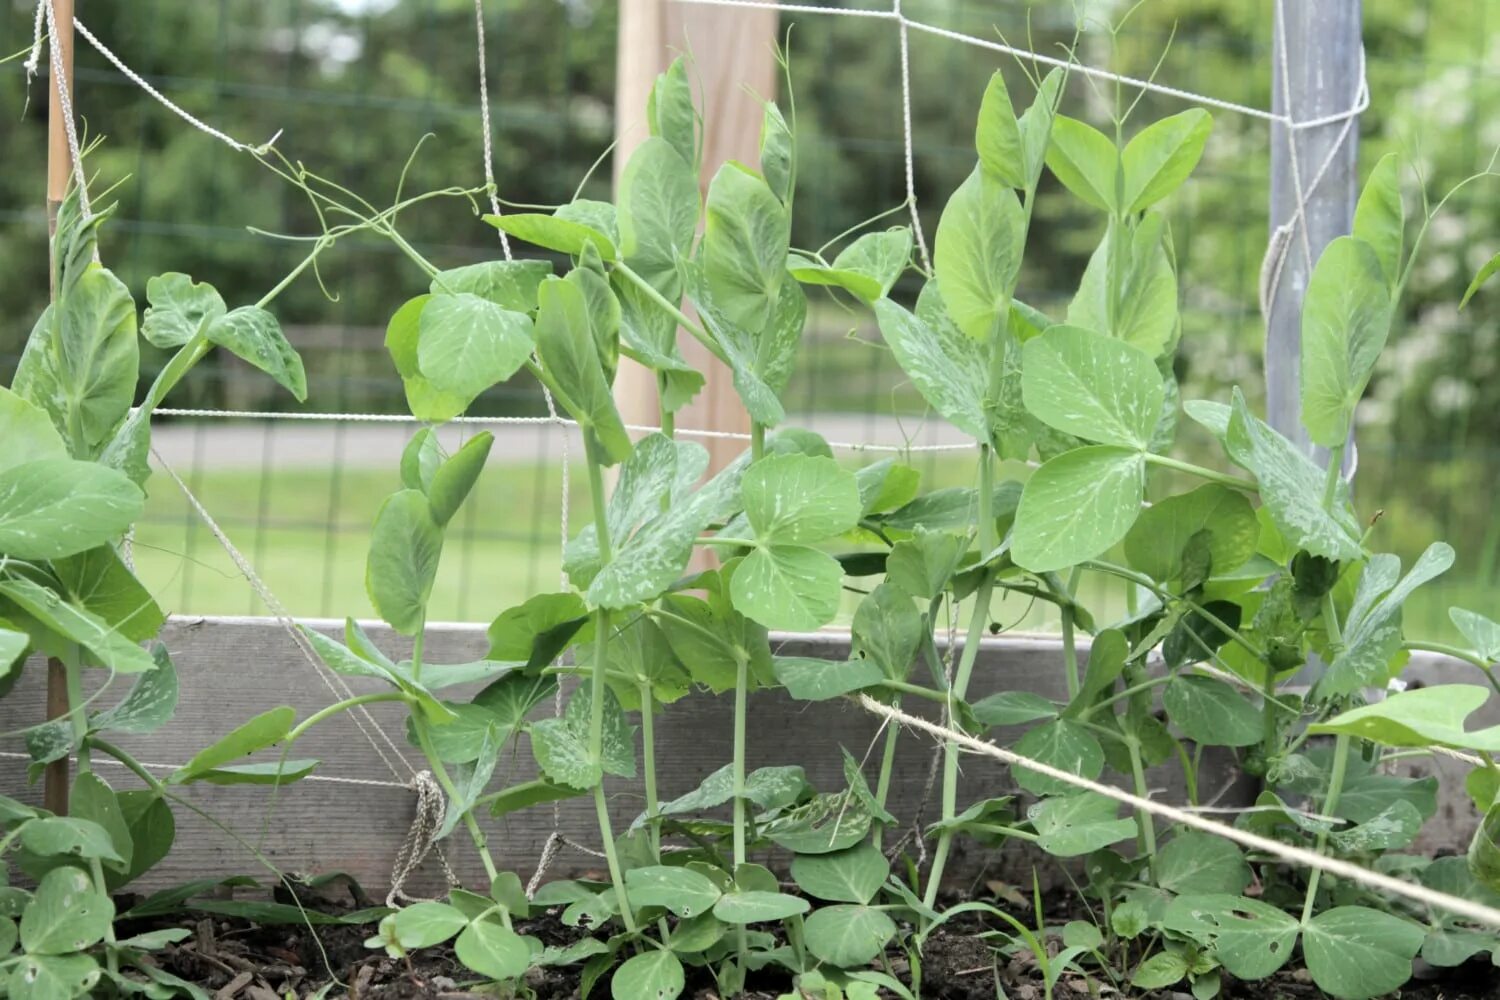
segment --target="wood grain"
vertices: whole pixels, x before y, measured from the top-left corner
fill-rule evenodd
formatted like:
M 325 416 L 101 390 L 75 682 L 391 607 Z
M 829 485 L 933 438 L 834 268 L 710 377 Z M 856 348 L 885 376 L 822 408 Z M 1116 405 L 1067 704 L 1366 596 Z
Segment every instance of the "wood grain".
M 392 860 L 411 823 L 416 797 L 404 788 L 307 781 L 279 789 L 189 785 L 183 792 L 237 835 L 241 841 L 179 807 L 177 847 L 143 882 L 148 888 L 211 875 L 265 872 L 247 845 L 257 846 L 268 863 L 292 873 L 350 872 L 372 889 L 387 885 Z M 182 695 L 175 719 L 154 736 L 119 741 L 146 762 L 175 765 L 255 714 L 286 703 L 304 717 L 335 700 L 282 629 L 269 619 L 172 619 L 162 634 L 181 676 Z M 797 703 L 776 690 L 751 696 L 748 765 L 800 764 L 816 787 L 830 791 L 843 786 L 840 746 L 864 761 L 873 781 L 879 721 L 847 702 Z M 669 708 L 658 725 L 659 781 L 664 798 L 683 794 L 731 758 L 731 699 L 694 695 Z M 1020 637 L 986 640 L 973 681 L 975 696 L 1018 687 L 1061 699 L 1065 692 L 1057 641 Z M 339 716 L 300 739 L 292 756 L 319 758 L 321 776 L 394 781 L 351 720 Z M 552 807 L 544 805 L 497 820 L 484 819 L 498 863 L 528 878 L 553 824 Z M 893 784 L 892 811 L 907 822 L 919 814 L 935 747 L 925 739 L 907 733 L 901 738 Z M 0 729 L 14 731 L 39 719 L 44 697 L 44 664 L 34 660 L 12 694 L 0 702 Z M 427 634 L 427 662 L 465 662 L 483 655 L 488 642 L 479 626 L 432 626 Z M 1029 883 L 1033 855 L 961 849 L 950 868 L 956 880 L 969 880 L 983 871 Z M 1008 774 L 995 761 L 965 760 L 959 803 L 1015 790 Z M 1246 803 L 1254 791 L 1222 755 L 1211 755 L 1200 784 L 1207 799 L 1229 784 L 1222 804 Z M 831 633 L 777 638 L 780 654 L 847 659 L 847 636 Z M 563 833 L 582 844 L 598 846 L 590 798 L 561 802 L 557 813 Z M 535 772 L 525 737 L 505 752 L 494 786 L 527 779 Z M 613 819 L 622 830 L 642 809 L 638 784 L 619 782 L 611 786 Z M 418 769 L 421 755 L 406 742 L 401 707 L 379 703 L 370 709 Z M 5 765 L 0 793 L 35 802 L 38 789 L 27 785 L 23 762 Z M 455 837 L 449 854 L 463 878 L 475 883 L 481 876 L 472 850 Z M 597 859 L 565 850 L 553 870 L 556 876 L 598 870 Z M 1151 788 L 1169 802 L 1185 798 L 1169 767 L 1149 775 Z M 373 623 L 368 628 L 378 644 L 393 656 L 405 656 L 410 642 Z M 100 770 L 116 788 L 137 787 L 132 775 L 101 764 Z M 419 887 L 432 888 L 440 881 L 434 863 L 423 867 Z M 123 694 L 126 684 L 118 680 L 96 703 L 107 706 Z M 377 682 L 346 678 L 357 693 L 378 690 Z M 907 708 L 933 715 L 937 705 L 906 700 Z M 938 806 L 935 794 L 923 814 L 930 823 Z M 324 621 L 314 626 L 335 633 L 338 623 Z M 995 737 L 1008 743 L 1017 733 L 1001 731 Z M 95 688 L 103 675 L 90 670 Z

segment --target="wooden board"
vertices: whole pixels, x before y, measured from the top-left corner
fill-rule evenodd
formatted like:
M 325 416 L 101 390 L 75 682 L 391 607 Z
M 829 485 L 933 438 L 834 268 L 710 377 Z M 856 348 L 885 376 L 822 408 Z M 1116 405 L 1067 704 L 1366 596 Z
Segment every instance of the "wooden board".
M 392 862 L 414 816 L 415 795 L 405 788 L 312 779 L 280 789 L 190 786 L 185 791 L 192 801 L 239 835 L 239 840 L 179 807 L 175 852 L 142 881 L 148 888 L 213 875 L 266 873 L 246 845 L 257 845 L 267 861 L 290 873 L 350 872 L 374 890 L 387 885 Z M 279 625 L 268 619 L 173 619 L 162 634 L 182 677 L 182 696 L 175 719 L 151 738 L 119 741 L 147 762 L 174 766 L 252 715 L 285 703 L 304 717 L 335 700 Z M 800 764 L 820 789 L 842 788 L 841 746 L 865 761 L 873 779 L 879 721 L 845 701 L 804 704 L 773 690 L 752 696 L 749 731 L 749 765 Z M 664 798 L 683 794 L 731 758 L 731 699 L 694 695 L 671 707 L 657 727 L 659 783 Z M 1008 637 L 986 641 L 975 674 L 973 695 L 1022 688 L 1060 699 L 1064 692 L 1059 643 L 1049 638 Z M 297 745 L 294 756 L 319 758 L 321 778 L 395 782 L 350 718 L 341 717 L 311 731 Z M 498 863 L 529 878 L 553 824 L 553 808 L 545 805 L 485 823 Z M 934 744 L 914 734 L 901 736 L 893 785 L 892 811 L 906 822 L 917 816 L 931 772 Z M 1424 848 L 1463 847 L 1477 819 L 1462 792 L 1462 767 L 1439 766 L 1446 791 Z M 951 872 L 959 880 L 986 874 L 1028 883 L 1034 856 L 968 847 L 959 850 Z M 11 733 L 42 718 L 45 669 L 34 660 L 13 693 L 0 702 L 0 728 Z M 482 656 L 487 646 L 482 626 L 431 626 L 426 645 L 427 662 L 462 662 Z M 1219 797 L 1218 805 L 1248 804 L 1255 791 L 1224 754 L 1208 754 L 1200 782 L 1203 800 Z M 963 765 L 960 804 L 1015 789 L 1005 769 L 989 759 L 968 758 Z M 847 635 L 777 636 L 778 653 L 842 660 L 848 656 Z M 590 798 L 559 803 L 559 827 L 568 838 L 597 848 L 598 836 Z M 620 831 L 642 810 L 638 783 L 620 782 L 611 786 L 613 820 Z M 525 738 L 505 753 L 494 784 L 524 780 L 535 773 Z M 371 711 L 416 768 L 421 756 L 406 742 L 400 706 L 379 704 Z M 40 789 L 27 784 L 24 761 L 6 760 L 0 793 L 35 802 Z M 1462 680 L 1461 665 L 1422 655 L 1407 669 L 1409 678 Z M 1178 804 L 1186 799 L 1173 765 L 1147 774 L 1153 795 Z M 477 860 L 460 833 L 449 852 L 461 877 L 480 882 Z M 600 869 L 598 859 L 564 850 L 551 872 L 558 876 Z M 410 642 L 378 625 L 368 626 L 376 641 L 392 656 L 406 656 Z M 118 788 L 137 787 L 133 777 L 103 763 L 99 770 Z M 441 882 L 435 863 L 426 864 L 416 885 L 431 889 Z M 937 706 L 908 699 L 907 708 L 932 716 Z M 377 690 L 376 682 L 346 678 L 356 692 Z M 98 703 L 110 704 L 127 686 L 120 680 Z M 935 791 L 923 814 L 930 823 L 938 804 Z M 334 633 L 339 624 L 319 621 L 315 626 Z M 1003 731 L 995 734 L 1003 744 L 1015 736 Z M 22 749 L 14 738 L 6 750 Z

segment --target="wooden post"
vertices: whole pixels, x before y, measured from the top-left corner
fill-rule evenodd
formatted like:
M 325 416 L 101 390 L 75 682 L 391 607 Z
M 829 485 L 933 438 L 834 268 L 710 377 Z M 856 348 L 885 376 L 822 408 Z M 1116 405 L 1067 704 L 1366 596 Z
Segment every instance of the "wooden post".
M 1358 187 L 1357 166 L 1358 124 L 1341 121 L 1296 131 L 1294 136 L 1284 123 L 1273 124 L 1271 140 L 1272 165 L 1270 219 L 1272 233 L 1293 219 L 1297 202 L 1296 179 L 1308 197 L 1304 215 L 1307 243 L 1299 229 L 1293 229 L 1285 248 L 1285 261 L 1267 322 L 1265 369 L 1268 423 L 1324 463 L 1327 449 L 1313 449 L 1300 421 L 1300 333 L 1302 304 L 1310 273 L 1307 250 L 1314 261 L 1330 241 L 1351 231 Z M 1361 67 L 1361 0 L 1278 0 L 1273 30 L 1272 71 L 1273 111 L 1296 121 L 1307 121 L 1349 110 L 1357 96 Z M 1309 190 L 1317 173 L 1342 135 L 1342 143 L 1315 190 Z M 1295 144 L 1297 178 L 1293 180 L 1292 146 Z M 1352 449 L 1345 449 L 1345 463 L 1352 461 Z
M 66 87 L 71 98 L 72 90 L 74 43 L 74 0 L 53 0 L 57 36 L 47 39 L 48 46 L 55 46 L 62 68 L 62 80 L 56 78 L 54 61 L 49 50 L 47 206 L 50 236 L 55 234 L 59 209 L 67 193 L 73 170 L 71 150 L 68 141 L 59 87 Z M 45 766 L 43 795 L 45 808 L 59 815 L 66 814 L 69 794 L 69 758 L 65 757 Z M 49 720 L 66 716 L 69 710 L 66 669 L 59 659 L 48 659 L 46 713 Z M 55 266 L 48 271 L 55 276 Z M 55 284 L 51 291 L 55 299 Z
M 663 0 L 621 0 L 617 50 L 617 79 L 614 175 L 616 185 L 632 151 L 649 135 L 644 116 L 647 98 L 656 77 L 679 54 L 689 54 L 704 121 L 701 187 L 704 191 L 719 165 L 731 158 L 756 166 L 762 114 L 761 100 L 775 97 L 778 70 L 774 55 L 779 15 L 773 9 L 700 6 Z M 707 382 L 696 399 L 678 414 L 676 425 L 682 428 L 748 433 L 749 421 L 733 389 L 729 370 L 691 337 L 678 337 L 685 359 L 704 373 Z M 656 383 L 650 370 L 622 357 L 615 385 L 616 404 L 627 423 L 656 425 L 659 420 Z M 744 449 L 743 441 L 710 439 L 701 441 L 710 451 L 712 471 L 723 467 Z

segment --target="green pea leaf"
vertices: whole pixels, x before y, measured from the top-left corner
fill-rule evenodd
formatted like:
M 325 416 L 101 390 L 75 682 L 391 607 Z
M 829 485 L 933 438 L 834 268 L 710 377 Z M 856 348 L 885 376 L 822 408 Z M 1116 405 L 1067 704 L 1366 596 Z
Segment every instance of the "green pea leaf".
M 52 574 L 64 596 L 73 604 L 95 615 L 130 641 L 138 642 L 153 638 L 164 624 L 165 616 L 149 592 L 126 565 L 113 545 L 106 544 L 52 562 Z
M 76 776 L 69 794 L 68 812 L 71 817 L 97 824 L 108 835 L 114 853 L 122 860 L 106 862 L 109 866 L 119 872 L 126 871 L 135 850 L 128 823 L 116 794 L 104 780 L 91 773 L 84 773 Z
M 1329 448 L 1343 444 L 1348 436 L 1356 404 L 1363 393 L 1389 333 L 1393 304 L 1380 258 L 1368 243 L 1354 237 L 1340 237 L 1328 245 L 1315 265 L 1304 297 L 1301 345 L 1301 417 L 1313 442 Z
M 710 184 L 707 197 L 704 233 L 700 249 L 703 283 L 709 297 L 728 323 L 743 330 L 757 331 L 765 328 L 776 308 L 784 278 L 791 219 L 785 206 L 764 178 L 738 162 L 730 161 L 720 167 Z
M 874 898 L 889 875 L 890 865 L 879 848 L 867 841 L 842 851 L 816 855 L 800 855 L 793 860 L 791 871 L 793 879 L 802 890 L 818 899 L 860 904 L 869 903 Z
M 47 412 L 54 426 L 67 442 L 72 458 L 95 458 L 134 403 L 139 357 L 135 305 L 125 285 L 106 268 L 89 266 L 59 288 L 58 299 L 43 312 L 26 343 L 11 386 L 15 393 Z
M 1492 891 L 1500 892 L 1500 805 L 1492 804 L 1486 812 L 1471 841 L 1467 854 L 1468 870 L 1477 881 Z
M 807 900 L 778 892 L 737 889 L 723 894 L 713 907 L 713 914 L 719 920 L 732 925 L 779 921 L 805 913 L 811 908 Z
M 1352 235 L 1370 246 L 1377 256 L 1388 285 L 1393 288 L 1399 282 L 1404 242 L 1404 211 L 1400 183 L 1400 156 L 1389 152 L 1378 161 L 1367 179 L 1356 205 Z
M 144 505 L 144 493 L 122 473 L 91 462 L 62 458 L 29 461 L 0 471 L 0 551 L 19 559 L 54 559 L 68 556 L 116 541 L 140 515 Z
M 1138 451 L 1112 446 L 1100 445 L 1074 449 L 1047 461 L 1025 484 L 1015 521 L 1012 555 L 1017 564 L 1036 572 L 1054 571 L 1097 556 L 1120 541 L 1139 515 L 1144 491 L 1144 460 Z
M 1069 704 L 1064 714 L 1070 717 L 1075 717 L 1098 700 L 1100 696 L 1112 689 L 1124 670 L 1131 646 L 1120 629 L 1108 629 L 1098 633 L 1090 646 L 1084 676 L 1077 695 Z
M 1184 558 L 1190 544 L 1202 531 L 1210 561 L 1210 575 L 1222 576 L 1242 566 L 1255 554 L 1261 532 L 1254 509 L 1243 493 L 1211 482 L 1188 492 L 1167 497 L 1144 510 L 1125 538 L 1124 553 L 1131 566 L 1159 581 L 1166 582 L 1182 580 L 1185 569 Z
M 33 997 L 39 1000 L 65 1000 L 69 998 L 88 995 L 99 981 L 102 971 L 93 957 L 85 954 L 33 955 L 26 954 L 12 967 L 6 980 L 8 995 L 15 997 Z
M 789 274 L 804 284 L 840 287 L 868 303 L 874 304 L 885 297 L 909 263 L 912 246 L 911 231 L 906 227 L 895 227 L 880 233 L 867 233 L 858 238 L 839 254 L 831 265 L 799 255 L 791 255 L 788 260 Z
M 90 878 L 83 870 L 69 866 L 53 869 L 42 878 L 20 921 L 20 942 L 23 949 L 30 955 L 64 955 L 85 950 L 103 939 L 113 920 L 114 908 L 109 899 L 95 889 Z
M 443 541 L 442 530 L 435 519 L 426 496 L 419 491 L 407 489 L 393 494 L 385 500 L 377 513 L 371 536 L 366 572 L 366 590 L 375 609 L 392 628 L 403 634 L 412 635 L 421 627 L 437 572 Z
M 1265 736 L 1261 712 L 1228 684 L 1215 678 L 1180 673 L 1168 683 L 1163 693 L 1163 706 L 1174 725 L 1190 740 L 1208 746 L 1252 746 Z
M 647 119 L 650 134 L 666 139 L 682 159 L 696 170 L 698 165 L 697 130 L 699 118 L 694 105 L 684 57 L 678 56 L 664 72 L 658 75 L 648 98 Z
M 1391 803 L 1376 816 L 1350 827 L 1333 830 L 1329 840 L 1338 851 L 1347 854 L 1374 853 L 1402 848 L 1412 843 L 1420 832 L 1424 819 L 1417 807 L 1407 800 L 1399 799 Z
M 196 780 L 208 772 L 239 762 L 240 758 L 283 741 L 295 723 L 295 711 L 287 706 L 280 706 L 252 718 L 197 754 L 186 764 L 173 773 L 169 780 L 173 783 L 184 783 Z
M 862 508 L 855 477 L 831 459 L 797 454 L 770 455 L 746 469 L 741 482 L 744 508 L 759 541 L 769 544 L 819 542 L 848 530 L 857 523 Z
M 851 692 L 876 685 L 886 679 L 878 664 L 869 659 L 855 658 L 842 662 L 806 657 L 791 657 L 777 656 L 772 660 L 776 679 L 794 699 L 806 701 L 828 700 Z
M 763 811 L 787 806 L 798 800 L 809 787 L 803 769 L 798 766 L 778 766 L 757 769 L 745 777 L 744 797 Z M 662 815 L 677 815 L 702 813 L 729 802 L 733 797 L 733 765 L 724 765 L 704 779 L 695 790 L 661 805 L 658 812 Z
M 1156 882 L 1159 887 L 1180 895 L 1223 894 L 1238 896 L 1251 882 L 1252 874 L 1241 850 L 1233 843 L 1211 834 L 1192 830 L 1185 830 L 1176 834 L 1160 851 L 1156 860 Z
M 1014 190 L 982 168 L 977 166 L 946 204 L 935 236 L 933 264 L 937 284 L 954 323 L 969 337 L 986 344 L 1008 326 L 1011 300 L 1024 248 L 1025 218 Z
M 998 179 L 1013 188 L 1023 189 L 1028 187 L 1029 173 L 1023 148 L 1022 133 L 1001 72 L 997 70 L 992 75 L 985 89 L 976 128 L 975 143 L 981 165 Z
M 1067 322 L 1131 343 L 1154 358 L 1165 352 L 1176 340 L 1179 330 L 1177 279 L 1166 247 L 1164 218 L 1152 212 L 1136 223 L 1112 221 L 1086 268 L 1078 291 L 1067 310 Z
M 1143 211 L 1180 187 L 1198 163 L 1212 128 L 1212 117 L 1203 109 L 1191 109 L 1153 123 L 1131 138 L 1120 156 L 1125 179 L 1124 205 L 1127 214 Z
M 460 932 L 454 944 L 455 955 L 464 966 L 484 976 L 497 981 L 516 979 L 526 972 L 531 963 L 531 948 L 525 939 L 500 924 L 486 920 L 472 922 Z
M 971 706 L 974 718 L 984 725 L 993 727 L 1022 725 L 1026 723 L 1044 719 L 1055 719 L 1059 713 L 1058 706 L 1042 696 L 1026 691 L 1004 691 L 985 697 Z
M 457 512 L 477 481 L 493 444 L 493 435 L 486 431 L 477 434 L 464 443 L 462 447 L 436 469 L 426 490 L 433 518 L 440 527 L 447 524 Z
M 571 641 L 582 641 L 585 637 L 584 630 L 589 627 L 587 606 L 577 594 L 567 593 L 533 595 L 521 604 L 502 612 L 486 630 L 490 645 L 487 656 L 491 660 L 524 662 L 531 667 L 544 666 L 551 663 Z
M 606 773 L 624 777 L 635 777 L 634 727 L 629 725 L 616 697 L 606 686 L 604 693 L 603 713 L 604 723 L 601 756 L 595 760 L 590 748 L 592 701 L 592 689 L 581 685 L 571 697 L 563 716 L 534 721 L 529 728 L 533 753 L 544 774 L 552 781 L 582 790 L 589 790 L 598 784 Z
M 611 978 L 611 995 L 614 1000 L 673 1000 L 681 994 L 685 985 L 685 974 L 682 964 L 673 951 L 666 949 L 647 949 L 622 963 Z
M 476 263 L 442 271 L 432 279 L 429 291 L 434 295 L 449 293 L 469 293 L 487 300 L 504 309 L 519 313 L 532 313 L 537 307 L 537 290 L 541 282 L 553 272 L 552 262 L 539 260 L 497 260 Z
M 1489 661 L 1500 661 L 1500 624 L 1478 613 L 1455 607 L 1450 609 L 1449 614 L 1451 620 L 1479 658 Z
M 766 101 L 764 105 L 759 151 L 759 156 L 762 173 L 769 187 L 783 203 L 790 205 L 793 197 L 796 173 L 794 140 L 790 129 L 778 106 L 774 102 Z
M 1142 963 L 1135 971 L 1130 981 L 1132 986 L 1144 990 L 1158 990 L 1174 984 L 1182 980 L 1188 974 L 1188 962 L 1182 953 L 1174 951 L 1159 951 Z
M 881 954 L 896 934 L 896 925 L 883 911 L 860 905 L 836 905 L 820 908 L 806 918 L 803 931 L 806 947 L 818 959 L 836 968 L 856 968 L 868 964 Z
M 44 817 L 26 822 L 20 829 L 20 844 L 29 853 L 45 857 L 69 856 L 88 860 L 97 859 L 117 864 L 125 861 L 115 850 L 108 832 L 96 823 L 86 819 L 71 817 Z
M 1104 753 L 1097 739 L 1083 726 L 1067 719 L 1057 719 L 1028 731 L 1013 747 L 1015 753 L 1062 770 L 1090 779 L 1097 779 L 1103 771 Z M 1020 787 L 1037 795 L 1067 794 L 1077 787 L 1057 779 L 1046 776 L 1020 765 L 1014 765 L 1013 776 Z
M 801 854 L 825 854 L 840 851 L 853 846 L 866 838 L 872 825 L 872 816 L 860 796 L 843 793 L 825 793 L 816 796 L 765 825 L 762 830 L 773 842 L 785 849 Z
M 771 303 L 766 319 L 757 326 L 748 326 L 736 321 L 726 310 L 713 286 L 707 282 L 707 271 L 701 269 L 690 273 L 694 299 L 707 329 L 721 346 L 729 363 L 735 389 L 753 420 L 770 428 L 782 422 L 786 414 L 779 397 L 788 384 L 805 324 L 807 304 L 805 295 L 795 281 L 780 282 L 777 296 Z
M 195 283 L 188 274 L 169 272 L 149 278 L 146 287 L 148 306 L 144 313 L 140 333 L 154 346 L 165 349 L 183 346 L 202 332 L 205 326 L 227 313 L 227 307 L 218 292 L 209 283 Z
M 427 401 L 422 418 L 436 408 L 439 413 L 452 408 L 441 404 L 457 402 L 463 410 L 482 392 L 514 375 L 530 356 L 534 345 L 531 319 L 525 314 L 508 310 L 481 296 L 466 292 L 453 294 L 438 294 L 427 297 L 418 314 L 414 367 L 438 397 Z M 388 328 L 387 342 L 390 347 L 391 332 Z M 409 329 L 398 332 L 409 337 Z
M 943 530 L 930 530 L 918 525 L 910 538 L 899 541 L 892 547 L 886 562 L 887 580 L 912 596 L 929 600 L 941 593 L 957 567 L 965 542 L 954 532 Z
M 1399 988 L 1412 976 L 1412 960 L 1422 945 L 1425 935 L 1416 924 L 1388 913 L 1361 906 L 1339 906 L 1315 915 L 1303 929 L 1303 949 L 1309 972 L 1318 987 L 1340 998 L 1359 1000 L 1384 994 Z
M 425 421 L 444 422 L 458 416 L 467 408 L 470 397 L 439 389 L 422 374 L 419 364 L 419 346 L 421 339 L 421 316 L 427 305 L 436 296 L 428 294 L 415 297 L 403 304 L 392 316 L 388 324 L 384 343 L 402 379 L 408 407 L 414 416 Z
M 1355 601 L 1345 625 L 1344 644 L 1315 689 L 1321 696 L 1349 694 L 1365 685 L 1384 683 L 1389 663 L 1401 646 L 1400 611 L 1405 601 L 1416 588 L 1446 571 L 1456 558 L 1452 546 L 1439 542 L 1429 545 L 1402 579 L 1394 580 L 1400 563 L 1391 560 L 1372 559 L 1356 593 Z M 1388 568 L 1384 574 L 1371 572 L 1382 565 Z
M 1053 428 L 1099 443 L 1146 450 L 1163 405 L 1162 381 L 1149 355 L 1133 346 L 1081 328 L 1058 325 L 1025 344 L 1022 350 L 1022 389 L 1026 410 Z
M 620 252 L 626 264 L 660 291 L 669 290 L 668 299 L 680 296 L 682 283 L 678 262 L 690 256 L 700 211 L 698 184 L 689 159 L 684 159 L 668 140 L 653 135 L 638 146 L 627 162 L 619 184 Z
M 275 316 L 259 306 L 241 306 L 210 322 L 205 332 L 209 341 L 227 350 L 270 376 L 300 402 L 306 400 L 307 390 L 305 370 L 300 356 L 287 340 Z
M 113 892 L 138 878 L 166 857 L 174 843 L 176 831 L 175 819 L 170 805 L 152 789 L 119 792 L 116 797 L 127 826 L 132 849 L 128 864 L 119 872 L 105 871 L 107 888 Z
M 626 892 L 634 907 L 660 906 L 665 908 L 680 918 L 689 918 L 709 911 L 722 894 L 718 885 L 701 873 L 684 867 L 655 865 L 626 871 Z
M 1236 463 L 1256 474 L 1261 498 L 1278 532 L 1293 547 L 1340 562 L 1359 558 L 1361 530 L 1348 509 L 1348 489 L 1342 482 L 1337 486 L 1332 512 L 1326 510 L 1322 502 L 1325 473 L 1284 437 L 1250 413 L 1241 391 L 1236 387 L 1226 437 L 1226 447 Z
M 1116 174 L 1120 164 L 1120 156 L 1114 144 L 1104 134 L 1082 122 L 1062 115 L 1057 115 L 1052 124 L 1051 139 L 1046 158 L 1046 165 L 1069 191 L 1089 205 L 1112 213 L 1116 211 Z
M 836 559 L 804 544 L 772 544 L 756 548 L 737 569 L 731 582 L 730 592 L 736 610 L 768 628 L 795 631 L 811 631 L 831 621 L 837 614 L 841 598 L 842 570 Z
M 1255 980 L 1271 976 L 1291 959 L 1300 927 L 1297 920 L 1279 908 L 1258 900 L 1228 894 L 1192 894 L 1179 896 L 1167 905 L 1161 920 L 1163 928 L 1207 943 L 1214 956 L 1228 972 L 1240 979 Z
M 0 624 L 0 679 L 5 678 L 17 665 L 30 646 L 30 638 L 26 633 L 13 630 Z
M 1469 300 L 1495 273 L 1500 272 L 1500 253 L 1497 253 L 1479 269 L 1465 291 L 1460 303 L 1460 310 L 1467 304 Z
M 459 910 L 445 903 L 433 901 L 421 901 L 399 910 L 391 917 L 396 938 L 402 948 L 410 950 L 435 946 L 448 940 L 465 928 L 469 922 L 467 917 Z
M 909 593 L 892 583 L 884 581 L 865 596 L 856 610 L 851 627 L 851 640 L 854 656 L 872 662 L 884 677 L 903 681 L 908 675 L 925 631 L 923 616 L 916 608 Z
M 63 460 L 68 458 L 67 448 L 62 438 L 49 419 L 47 412 L 5 387 L 0 387 L 0 438 L 8 443 L 0 457 L 0 471 L 41 459 Z
M 510 235 L 546 249 L 575 256 L 582 254 L 586 246 L 592 245 L 606 262 L 616 260 L 616 245 L 600 228 L 567 218 L 560 210 L 558 214 L 522 213 L 483 216 L 484 221 Z
M 1038 835 L 1038 846 L 1056 857 L 1071 857 L 1084 855 L 1137 835 L 1137 824 L 1133 818 L 1118 819 L 1119 802 L 1097 793 L 1085 791 L 1078 793 L 1044 799 L 1029 810 L 1028 817 Z
M 1500 726 L 1468 733 L 1464 727 L 1464 720 L 1488 701 L 1489 689 L 1480 686 L 1453 683 L 1390 694 L 1381 701 L 1351 709 L 1311 727 L 1310 731 L 1317 733 L 1342 733 L 1394 747 L 1426 747 L 1434 744 L 1489 752 L 1500 750 Z
M 967 337 L 942 312 L 935 315 L 938 322 L 930 323 L 887 298 L 875 303 L 875 311 L 882 335 L 902 369 L 926 401 L 951 424 L 980 441 L 989 441 L 989 418 L 984 407 L 988 384 L 988 372 L 982 353 L 972 339 Z M 937 284 L 929 283 L 921 294 L 924 300 L 936 295 Z
M 155 669 L 156 663 L 152 656 L 94 614 L 63 599 L 53 591 L 28 579 L 11 578 L 0 580 L 0 594 L 9 599 L 47 629 L 83 647 L 94 661 L 118 673 L 143 673 Z

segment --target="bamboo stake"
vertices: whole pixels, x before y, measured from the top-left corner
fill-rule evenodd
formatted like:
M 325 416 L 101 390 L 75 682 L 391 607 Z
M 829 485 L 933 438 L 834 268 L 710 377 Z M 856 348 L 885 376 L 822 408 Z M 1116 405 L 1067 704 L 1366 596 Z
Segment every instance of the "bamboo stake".
M 63 72 L 61 81 L 55 78 L 53 63 L 49 60 L 48 115 L 47 207 L 50 237 L 55 235 L 59 210 L 66 196 L 73 169 L 71 153 L 67 138 L 60 88 L 66 86 L 70 97 L 72 92 L 74 43 L 74 0 L 53 0 L 57 37 L 48 39 L 48 44 L 57 46 Z M 66 814 L 69 792 L 69 758 L 64 757 L 47 765 L 44 777 L 44 807 L 56 814 Z M 49 720 L 65 717 L 69 710 L 66 671 L 60 659 L 48 658 L 46 713 Z M 56 296 L 55 263 L 48 271 L 53 276 L 52 297 Z

